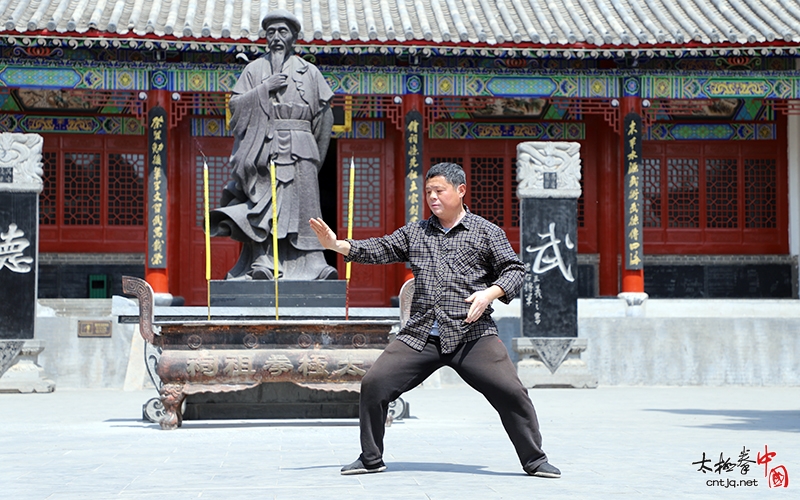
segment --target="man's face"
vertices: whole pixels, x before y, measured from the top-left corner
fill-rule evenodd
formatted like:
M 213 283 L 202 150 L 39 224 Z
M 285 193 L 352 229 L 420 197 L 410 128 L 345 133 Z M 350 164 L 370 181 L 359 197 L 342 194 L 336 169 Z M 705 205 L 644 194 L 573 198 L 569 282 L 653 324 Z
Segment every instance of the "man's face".
M 267 25 L 266 34 L 268 48 L 272 51 L 281 52 L 290 52 L 296 40 L 296 35 L 285 21 L 277 21 Z
M 427 203 L 432 213 L 441 219 L 448 220 L 458 216 L 462 209 L 462 200 L 466 191 L 466 187 L 463 183 L 457 187 L 448 182 L 444 176 L 436 176 L 427 180 L 425 186 Z

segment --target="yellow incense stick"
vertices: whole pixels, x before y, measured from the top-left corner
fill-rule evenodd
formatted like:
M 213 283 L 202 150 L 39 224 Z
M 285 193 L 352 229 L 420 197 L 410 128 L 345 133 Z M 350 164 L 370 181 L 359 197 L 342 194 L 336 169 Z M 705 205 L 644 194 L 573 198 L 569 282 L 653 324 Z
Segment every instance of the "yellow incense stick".
M 270 162 L 271 180 L 272 208 L 272 224 L 273 246 L 273 276 L 275 287 L 275 319 L 279 321 L 278 294 L 278 236 L 277 211 L 276 178 L 276 168 L 273 160 Z
M 348 210 L 348 221 L 347 238 L 352 240 L 353 234 L 353 221 L 354 199 L 354 192 L 355 170 L 354 160 L 351 156 L 351 162 L 349 176 L 349 187 Z M 350 274 L 351 262 L 348 262 L 346 268 L 346 279 L 350 280 Z
M 210 233 L 209 208 L 209 191 L 208 168 L 207 162 L 204 155 L 203 175 L 204 189 L 204 216 L 205 244 L 206 259 L 205 260 L 205 276 L 207 283 L 208 317 L 209 321 L 211 318 L 210 291 L 211 269 L 211 256 Z
M 354 198 L 355 164 L 353 156 L 351 159 L 349 182 L 348 213 L 348 221 L 347 238 L 352 240 L 353 224 Z M 346 281 L 346 320 L 349 320 L 349 283 L 351 275 L 351 262 L 346 262 L 346 271 L 345 275 Z

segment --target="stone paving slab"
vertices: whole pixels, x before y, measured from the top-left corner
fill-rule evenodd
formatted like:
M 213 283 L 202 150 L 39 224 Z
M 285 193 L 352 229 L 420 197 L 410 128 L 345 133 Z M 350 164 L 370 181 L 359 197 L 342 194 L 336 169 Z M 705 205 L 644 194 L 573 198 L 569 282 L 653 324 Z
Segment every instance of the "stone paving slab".
M 385 460 L 389 470 L 379 474 L 341 476 L 338 469 L 358 456 L 358 428 L 355 419 L 186 421 L 181 429 L 169 432 L 140 419 L 142 404 L 155 394 L 150 391 L 57 391 L 51 394 L 0 394 L 0 499 L 189 499 L 194 498 L 452 500 L 545 498 L 550 499 L 723 498 L 800 498 L 800 387 L 602 387 L 594 390 L 548 389 L 530 391 L 540 417 L 546 453 L 564 475 L 558 481 L 525 476 L 494 411 L 481 396 L 464 385 L 438 388 L 418 388 L 406 394 L 412 416 L 387 428 Z M 753 460 L 764 453 L 764 446 L 776 454 L 768 468 L 783 464 L 790 478 L 789 488 L 769 488 L 764 466 L 753 463 L 745 476 L 738 467 L 732 472 L 702 474 L 694 464 L 705 454 L 713 468 L 721 453 L 735 465 L 744 446 Z M 757 485 L 724 488 L 730 481 L 757 480 Z

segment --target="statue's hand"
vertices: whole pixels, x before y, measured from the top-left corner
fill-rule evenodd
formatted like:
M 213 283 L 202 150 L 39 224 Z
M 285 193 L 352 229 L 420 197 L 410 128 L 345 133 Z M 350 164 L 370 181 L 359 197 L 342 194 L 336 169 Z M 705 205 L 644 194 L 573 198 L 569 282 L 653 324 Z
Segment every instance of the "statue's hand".
M 286 86 L 288 83 L 288 75 L 280 73 L 281 74 L 275 74 L 267 78 L 262 84 L 266 86 L 269 92 L 273 92 L 281 88 Z

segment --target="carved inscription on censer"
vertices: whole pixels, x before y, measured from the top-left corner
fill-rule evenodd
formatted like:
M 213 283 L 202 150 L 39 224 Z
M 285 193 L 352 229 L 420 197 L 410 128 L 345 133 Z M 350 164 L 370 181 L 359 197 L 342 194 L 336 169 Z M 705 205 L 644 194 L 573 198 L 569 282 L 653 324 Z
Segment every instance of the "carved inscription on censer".
M 333 354 L 320 351 L 299 352 L 286 354 L 262 352 L 244 355 L 230 352 L 218 353 L 211 351 L 201 351 L 185 359 L 185 372 L 191 380 L 221 376 L 227 379 L 256 379 L 265 380 L 281 378 L 320 380 L 361 378 L 366 374 L 369 363 L 364 359 L 348 355 L 340 358 Z

